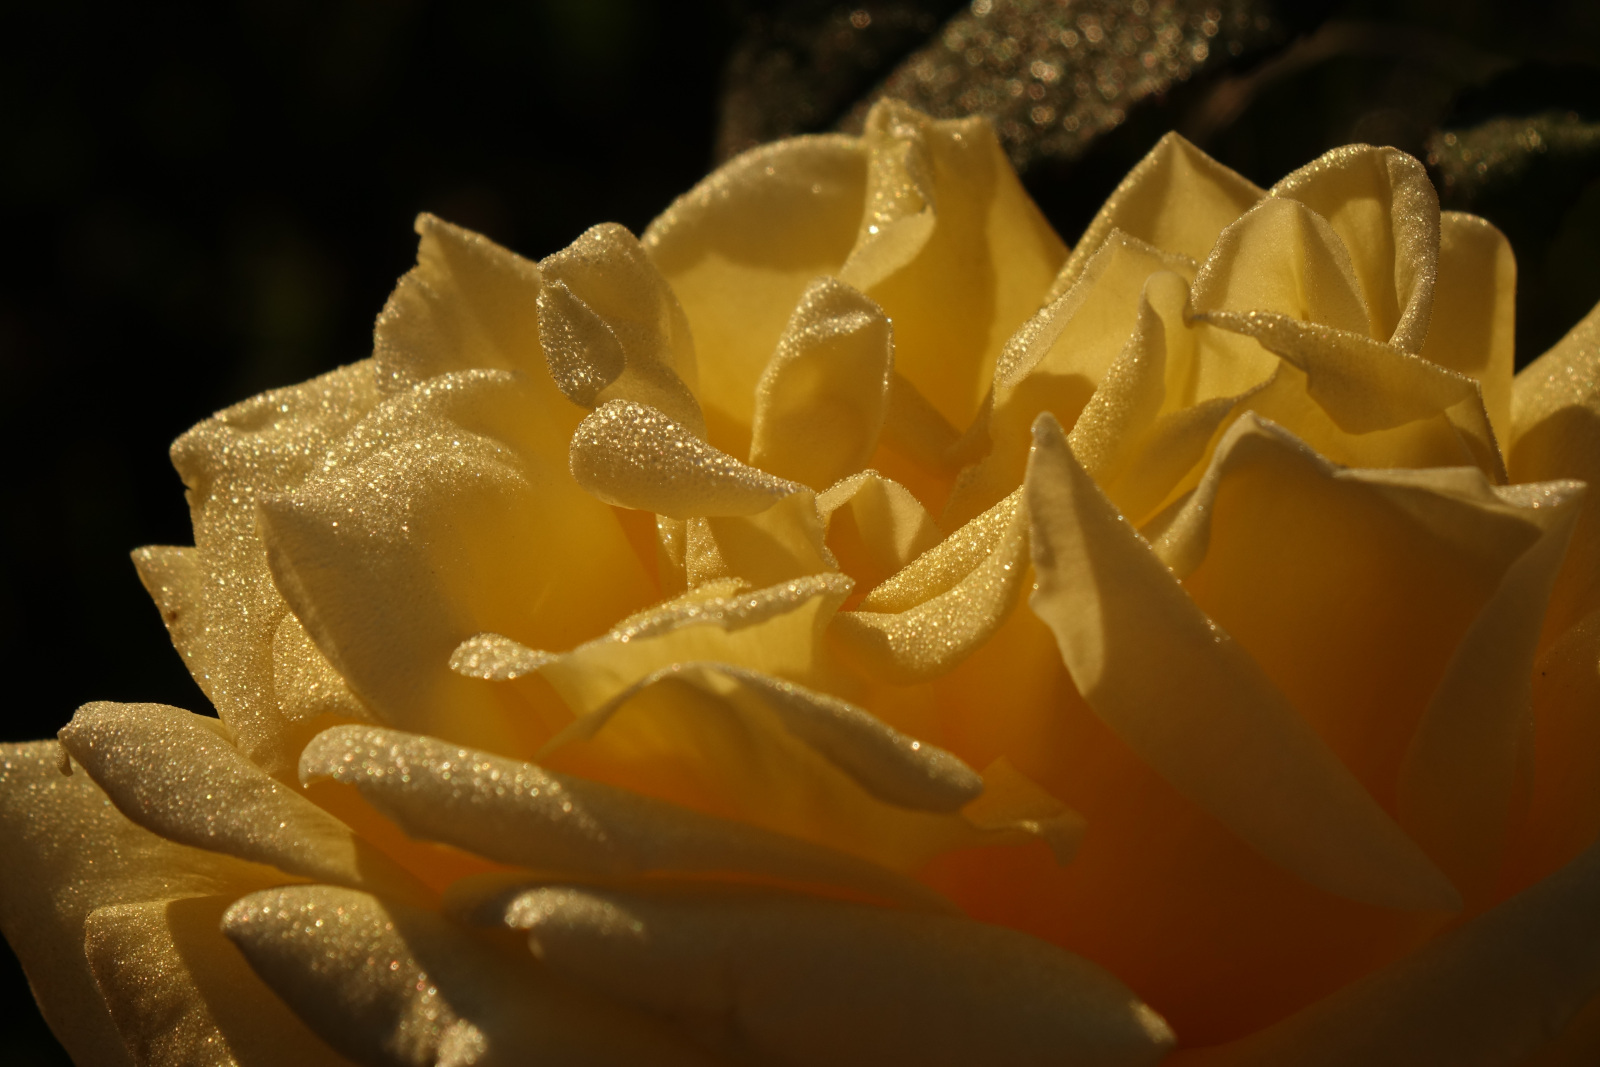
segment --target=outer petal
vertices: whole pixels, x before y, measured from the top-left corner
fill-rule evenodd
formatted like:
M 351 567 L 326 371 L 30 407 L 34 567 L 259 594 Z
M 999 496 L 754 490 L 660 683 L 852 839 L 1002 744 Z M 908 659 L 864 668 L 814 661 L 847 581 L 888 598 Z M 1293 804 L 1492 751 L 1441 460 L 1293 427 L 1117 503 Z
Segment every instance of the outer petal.
M 1441 213 L 1438 274 L 1426 342 L 1421 351 L 1423 357 L 1478 380 L 1495 436 L 1503 448 L 1510 444 L 1513 429 L 1511 421 L 1516 265 L 1509 243 L 1500 231 L 1480 217 L 1458 212 Z
M 1089 705 L 1170 781 L 1270 858 L 1334 893 L 1393 907 L 1446 910 L 1460 906 L 1455 890 L 1320 742 L 1246 653 L 1198 610 L 1157 558 L 1113 509 L 1073 459 L 1058 425 L 1042 416 L 1026 489 L 1038 583 L 1030 605 L 1055 631 L 1064 661 Z
M 270 884 L 282 877 L 271 869 L 165 840 L 126 820 L 85 773 L 62 774 L 60 748 L 54 741 L 4 746 L 0 760 L 0 852 L 6 859 L 0 882 L 0 928 L 18 954 L 47 1021 L 77 1062 L 102 1066 L 132 1063 L 85 956 L 85 923 L 92 912 L 104 906 L 244 892 Z
M 651 895 L 554 886 L 521 890 L 471 906 L 481 920 L 528 931 L 530 945 L 552 972 L 625 1003 L 685 1020 L 736 1056 L 803 1065 L 865 1065 L 908 1063 L 931 1065 L 1071 1063 L 1089 1065 L 1154 1064 L 1172 1044 L 1172 1034 L 1158 1016 L 1107 974 L 1088 962 L 1008 930 L 964 920 L 775 894 Z
M 262 496 L 293 490 L 318 471 L 328 450 L 377 402 L 377 382 L 372 362 L 362 361 L 297 386 L 270 391 L 221 412 L 185 433 L 172 447 L 173 462 L 187 486 L 198 559 L 180 566 L 169 556 L 157 575 L 153 560 L 145 560 L 146 581 L 166 590 L 157 598 L 169 620 L 169 629 L 188 663 L 202 667 L 201 685 L 251 756 L 274 770 L 291 766 L 304 732 L 283 716 L 274 686 L 273 639 L 287 608 L 268 571 L 266 552 L 256 525 L 256 503 Z
M 219 929 L 222 914 L 234 898 L 230 895 L 109 904 L 96 910 L 88 917 L 85 949 L 93 974 L 134 1062 L 162 1067 L 273 1067 L 291 1063 L 308 1067 L 348 1067 L 348 1062 L 311 1033 L 277 996 L 264 986 Z
M 265 502 L 261 513 L 275 576 L 312 638 L 381 721 L 504 751 L 530 752 L 539 742 L 536 710 L 503 705 L 488 690 L 465 683 L 448 670 L 449 657 L 461 640 L 490 628 L 539 645 L 570 648 L 653 598 L 654 588 L 609 507 L 581 490 L 567 471 L 567 439 L 557 426 L 539 419 L 538 391 L 518 376 L 480 371 L 437 379 L 388 402 L 348 440 L 325 472 L 290 494 Z
M 711 427 L 711 440 L 730 454 L 746 456 L 757 381 L 803 290 L 816 276 L 837 274 L 855 241 L 866 192 L 866 150 L 858 138 L 835 135 L 792 139 L 749 151 L 727 164 L 676 201 L 643 233 L 642 244 L 681 302 L 694 338 L 700 374 L 698 394 Z
M 350 890 L 319 885 L 257 893 L 238 902 L 223 916 L 223 928 L 255 970 L 315 1032 L 354 1061 L 372 1067 L 497 1067 L 545 1062 L 577 1065 L 708 1064 L 708 1059 L 638 1015 L 574 992 L 435 915 Z
M 1180 1053 L 1169 1062 L 1175 1067 L 1228 1067 L 1290 1063 L 1302 1067 L 1444 1063 L 1472 1067 L 1513 1067 L 1552 1039 L 1600 990 L 1600 911 L 1594 904 L 1600 893 L 1600 846 L 1593 846 L 1567 868 L 1492 911 L 1439 938 L 1410 957 L 1257 1034 L 1225 1046 Z

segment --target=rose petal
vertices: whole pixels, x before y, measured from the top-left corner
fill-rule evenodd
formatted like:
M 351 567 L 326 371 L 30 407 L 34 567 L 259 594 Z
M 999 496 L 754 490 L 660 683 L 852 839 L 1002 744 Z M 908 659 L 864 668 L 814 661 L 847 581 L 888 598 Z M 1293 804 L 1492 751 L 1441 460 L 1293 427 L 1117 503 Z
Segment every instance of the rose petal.
M 1420 352 L 1429 326 L 1440 237 L 1438 197 L 1423 165 L 1414 158 L 1393 148 L 1352 145 L 1332 150 L 1274 184 L 1268 196 L 1298 200 L 1327 220 L 1349 251 L 1369 316 L 1368 336 L 1406 352 Z
M 233 896 L 210 896 L 111 904 L 91 912 L 85 925 L 85 955 L 125 1045 L 137 1063 L 157 1067 L 184 1067 L 195 1064 L 225 1064 L 231 1067 L 276 1067 L 289 1063 L 311 1067 L 349 1067 L 349 1063 L 316 1037 L 253 973 L 233 945 L 222 936 L 218 923 Z
M 423 895 L 416 881 L 333 816 L 259 769 L 220 735 L 221 723 L 174 708 L 150 704 L 99 703 L 82 706 L 59 735 L 62 745 L 127 818 L 173 842 L 224 853 L 312 880 L 375 887 L 403 897 L 417 898 Z
M 1127 174 L 1090 223 L 1049 292 L 1052 300 L 1070 289 L 1115 229 L 1146 243 L 1198 262 L 1206 260 L 1219 233 L 1264 196 L 1265 192 L 1232 170 L 1214 160 L 1177 133 L 1170 132 Z
M 690 586 L 738 578 L 750 585 L 765 587 L 824 572 L 838 570 L 838 566 L 826 544 L 825 532 L 812 491 L 803 489 L 784 498 L 758 514 L 747 516 L 708 517 L 688 519 L 685 530 L 685 573 Z
M 897 368 L 953 426 L 966 427 L 978 411 L 1007 337 L 1037 310 L 1067 251 L 1024 191 L 988 122 L 977 118 L 937 121 L 887 97 L 874 106 L 865 121 L 863 140 L 870 153 L 866 207 L 855 247 L 837 276 L 875 300 L 894 323 Z
M 315 642 L 354 691 L 381 721 L 504 751 L 532 752 L 543 739 L 538 725 L 547 712 L 511 704 L 449 672 L 449 655 L 470 634 L 492 629 L 540 646 L 572 647 L 655 597 L 655 590 L 609 507 L 581 490 L 567 471 L 567 442 L 560 428 L 540 418 L 539 394 L 522 377 L 477 370 L 433 380 L 387 402 L 355 431 L 322 473 L 293 492 L 263 502 L 260 514 L 274 576 Z M 553 403 L 571 406 L 557 393 Z
M 912 914 L 839 902 L 773 894 L 667 895 L 552 886 L 517 890 L 467 906 L 481 921 L 528 931 L 530 948 L 553 973 L 642 1010 L 664 1013 L 710 1033 L 728 1053 L 780 1058 L 786 1063 L 819 1064 L 1154 1064 L 1174 1040 L 1164 1021 L 1113 978 L 1085 960 L 1008 930 L 953 917 Z
M 1600 487 L 1600 308 L 1599 304 L 1555 346 L 1515 377 L 1511 419 L 1515 428 L 1507 464 L 1516 482 L 1572 478 Z M 1600 607 L 1600 491 L 1592 490 L 1573 534 L 1572 545 L 1553 594 L 1545 625 L 1545 643 L 1553 641 L 1569 627 Z
M 137 548 L 131 555 L 142 585 L 155 603 L 173 643 L 193 678 L 215 706 L 219 699 L 211 690 L 218 685 L 211 662 L 213 644 L 206 636 L 206 563 L 197 548 L 159 545 Z
M 1325 219 L 1297 201 L 1271 198 L 1260 201 L 1221 233 L 1193 283 L 1195 311 L 1275 312 L 1296 320 L 1318 323 L 1364 335 L 1370 322 L 1350 256 L 1338 234 Z
M 544 285 L 538 297 L 540 337 L 552 377 L 572 402 L 588 407 L 614 399 L 629 399 L 659 409 L 703 438 L 705 422 L 691 388 L 696 376 L 693 342 L 682 310 L 675 296 L 633 236 L 616 223 L 592 227 L 566 248 L 539 263 Z
M 253 758 L 273 771 L 292 766 L 298 732 L 281 718 L 274 689 L 272 643 L 287 606 L 271 578 L 256 521 L 256 500 L 265 495 L 293 489 L 320 470 L 325 454 L 378 400 L 374 364 L 365 360 L 296 386 L 267 392 L 221 412 L 191 429 L 173 444 L 172 459 L 187 487 L 199 566 L 184 573 L 168 568 L 163 579 L 188 607 L 189 618 L 171 631 L 187 661 L 203 664 L 202 688 Z
M 836 275 L 854 244 L 865 194 L 867 152 L 858 138 L 832 135 L 792 139 L 755 149 L 732 160 L 673 203 L 643 234 L 641 243 L 681 303 L 693 335 L 699 368 L 698 396 L 711 426 L 711 440 L 730 454 L 746 456 L 757 382 L 804 288 L 820 275 Z
M 578 720 L 540 756 L 549 766 L 617 785 L 725 819 L 738 820 L 853 855 L 909 874 L 935 856 L 954 849 L 993 844 L 1025 844 L 1037 836 L 1056 846 L 1059 859 L 1069 858 L 1082 824 L 1056 801 L 1046 812 L 1020 812 L 1006 807 L 1026 791 L 1036 800 L 1041 792 L 1025 780 L 1002 783 L 1003 797 L 972 820 L 956 813 L 984 787 L 976 775 L 947 753 L 911 740 L 856 709 L 829 697 L 721 664 L 687 663 L 647 678 L 608 706 Z
M 1600 846 L 1592 846 L 1568 867 L 1499 907 L 1434 940 L 1411 956 L 1341 990 L 1325 1000 L 1269 1028 L 1228 1045 L 1179 1053 L 1169 1061 L 1174 1067 L 1224 1067 L 1292 1063 L 1300 1067 L 1383 1064 L 1451 1063 L 1467 1067 L 1513 1067 L 1554 1037 L 1600 988 L 1600 910 L 1593 905 L 1600 892 Z
M 422 737 L 379 728 L 337 727 L 314 739 L 301 758 L 301 777 L 306 783 L 325 778 L 357 786 L 364 798 L 414 837 L 450 844 L 501 863 L 576 876 L 637 877 L 649 874 L 709 874 L 753 876 L 804 885 L 841 887 L 867 896 L 923 906 L 942 906 L 937 897 L 911 881 L 837 851 L 732 820 L 717 818 L 610 785 Z
M 817 511 L 826 528 L 826 544 L 839 561 L 840 569 L 854 579 L 858 591 L 865 593 L 899 572 L 941 540 L 936 523 L 921 502 L 903 486 L 870 470 L 840 481 L 816 498 Z
M 1506 237 L 1485 219 L 1459 212 L 1443 212 L 1440 217 L 1440 238 L 1438 271 L 1427 337 L 1421 351 L 1422 357 L 1478 380 L 1497 442 L 1503 447 L 1511 443 L 1511 401 L 1513 368 L 1516 262 Z
M 1271 859 L 1332 893 L 1387 906 L 1422 910 L 1460 907 L 1455 889 L 1325 748 L 1254 662 L 1198 610 L 1159 559 L 1115 511 L 1072 457 L 1058 424 L 1041 415 L 1025 488 L 1037 582 L 1030 604 L 1056 634 L 1063 660 L 1089 705 L 1171 783 Z
M 399 1067 L 479 1067 L 547 1062 L 578 1065 L 709 1064 L 707 1059 L 643 1017 L 571 991 L 545 977 L 536 966 L 521 964 L 433 914 L 352 890 L 308 885 L 253 894 L 237 902 L 223 917 L 223 929 L 259 976 L 325 1041 L 358 1063 Z
M 271 884 L 282 876 L 273 870 L 218 853 L 194 849 L 161 838 L 124 818 L 86 774 L 62 774 L 60 745 L 51 741 L 0 747 L 0 854 L 6 858 L 0 881 L 0 928 L 21 961 L 32 991 L 48 1023 L 76 1062 L 108 1066 L 132 1063 L 92 975 L 84 950 L 85 920 L 101 906 L 244 891 Z
M 843 282 L 823 277 L 805 290 L 758 384 L 752 425 L 751 464 L 819 490 L 861 469 L 876 449 L 887 408 L 894 349 L 890 325 L 879 306 Z

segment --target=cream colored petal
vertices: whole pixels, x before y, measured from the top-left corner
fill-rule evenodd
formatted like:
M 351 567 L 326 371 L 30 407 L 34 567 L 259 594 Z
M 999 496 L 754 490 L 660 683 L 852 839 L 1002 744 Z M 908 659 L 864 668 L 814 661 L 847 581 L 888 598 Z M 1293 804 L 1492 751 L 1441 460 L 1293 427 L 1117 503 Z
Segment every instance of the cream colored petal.
M 132 558 L 142 585 L 155 603 L 173 643 L 193 678 L 215 705 L 219 698 L 210 691 L 217 682 L 211 662 L 214 644 L 206 634 L 206 563 L 197 548 L 177 546 L 145 546 L 133 551 Z
M 808 1065 L 1130 1064 L 1154 1064 L 1172 1047 L 1173 1036 L 1161 1018 L 1107 973 L 1078 957 L 1009 930 L 955 917 L 919 915 L 834 901 L 766 893 L 650 894 L 559 886 L 517 890 L 476 903 L 478 920 L 527 931 L 531 949 L 552 972 L 624 1004 L 674 1017 L 710 1036 L 735 1058 Z
M 944 543 L 923 553 L 917 561 L 873 591 L 852 611 L 839 612 L 830 624 L 830 634 L 845 657 L 872 678 L 901 685 L 928 680 L 951 669 L 991 637 L 1013 610 L 1027 569 L 1028 519 L 1018 491 L 950 536 Z
M 287 722 L 302 723 L 323 718 L 346 721 L 369 721 L 373 716 L 316 646 L 296 616 L 288 612 L 280 622 L 273 641 L 274 689 L 280 712 Z
M 696 376 L 693 343 L 684 314 L 671 290 L 629 231 L 613 223 L 592 227 L 569 246 L 539 263 L 544 285 L 538 297 L 540 336 L 552 378 L 572 402 L 588 407 L 613 399 L 631 399 L 658 409 L 703 438 L 706 424 L 691 388 Z
M 102 906 L 186 896 L 248 892 L 282 878 L 276 871 L 214 852 L 198 850 L 162 838 L 125 819 L 85 773 L 62 774 L 60 745 L 52 741 L 0 746 L 0 854 L 6 859 L 0 871 L 0 928 L 17 955 L 47 1022 L 77 1063 L 109 1067 L 133 1063 L 94 980 L 85 953 L 85 920 Z
M 637 1014 L 571 991 L 546 977 L 539 967 L 515 959 L 438 916 L 356 891 L 325 886 L 307 886 L 258 893 L 240 900 L 224 916 L 223 929 L 259 976 L 323 1039 L 355 1062 L 372 1067 L 494 1067 L 546 1063 L 581 1065 L 708 1064 L 709 1060 L 666 1031 Z
M 1021 480 L 1030 444 L 1029 428 L 1040 411 L 1050 411 L 1065 425 L 1072 426 L 1125 346 L 1138 322 L 1141 295 L 1147 278 L 1164 270 L 1192 280 L 1194 264 L 1114 230 L 1084 267 L 1073 287 L 1041 310 L 1011 336 L 1002 353 L 994 377 L 993 407 L 987 427 L 992 446 L 988 455 L 964 475 L 941 517 L 947 529 L 959 526 L 1015 489 Z
M 936 523 L 921 502 L 905 487 L 872 471 L 866 471 L 842 480 L 817 497 L 816 507 L 826 529 L 827 543 L 843 571 L 856 581 L 858 590 L 868 591 L 898 573 L 941 539 Z
M 1194 281 L 1193 296 L 1195 311 L 1273 312 L 1295 320 L 1313 322 L 1365 336 L 1370 322 L 1351 259 L 1340 237 L 1326 220 L 1296 200 L 1264 199 L 1223 231 Z
M 694 340 L 699 369 L 698 395 L 711 425 L 711 440 L 730 454 L 746 455 L 757 382 L 804 288 L 820 275 L 836 275 L 854 243 L 865 197 L 867 152 L 858 138 L 833 135 L 790 139 L 749 151 L 725 165 L 671 205 L 642 235 L 641 243 L 682 304 Z
M 1508 453 L 1508 466 L 1514 481 L 1531 481 L 1572 478 L 1600 487 L 1600 308 L 1599 304 L 1554 347 L 1519 373 L 1514 381 L 1512 405 L 1513 440 Z M 1546 622 L 1546 641 L 1550 641 L 1600 606 L 1600 492 L 1591 488 L 1553 595 Z
M 280 1067 L 290 1063 L 310 1067 L 348 1067 L 349 1063 L 320 1040 L 262 983 L 219 930 L 219 921 L 233 896 L 210 896 L 106 905 L 92 912 L 86 923 L 85 951 L 96 982 L 135 1063 L 152 1067 Z
M 631 401 L 617 400 L 608 402 L 583 420 L 571 441 L 570 463 L 574 479 L 595 497 L 618 506 L 657 512 L 674 518 L 756 514 L 803 488 L 799 484 L 746 464 L 704 442 L 696 433 L 656 409 Z
M 1581 483 L 1561 482 L 1514 486 L 1520 511 L 1543 535 L 1506 570 L 1494 594 L 1462 640 L 1419 725 L 1401 771 L 1398 808 L 1402 825 L 1464 892 L 1470 904 L 1492 892 L 1516 814 L 1513 803 L 1521 761 L 1532 756 L 1524 748 L 1530 728 L 1531 683 L 1543 616 L 1585 495 Z
M 1474 215 L 1445 211 L 1440 218 L 1440 250 L 1432 313 L 1421 356 L 1477 380 L 1497 439 L 1504 448 L 1512 440 L 1511 401 L 1513 369 L 1516 262 L 1508 241 L 1492 224 Z
M 1067 251 L 1021 186 L 988 122 L 978 118 L 936 121 L 890 98 L 877 103 L 866 119 L 863 140 L 870 154 L 866 205 L 857 242 L 838 276 L 875 300 L 894 323 L 897 368 L 955 428 L 966 427 L 980 409 L 1005 340 L 1038 309 Z
M 219 734 L 224 728 L 215 720 L 162 705 L 101 703 L 84 705 L 58 735 L 62 745 L 126 817 L 171 841 L 224 853 L 311 880 L 375 887 L 392 894 L 418 899 L 423 893 L 415 881 L 333 816 L 259 769 Z
M 837 571 L 838 565 L 827 546 L 824 527 L 817 511 L 813 492 L 802 488 L 755 515 L 693 518 L 685 523 L 685 574 L 690 587 L 735 578 L 757 587 L 765 587 L 828 571 Z
M 700 660 L 726 662 L 805 684 L 817 680 L 827 669 L 819 644 L 822 629 L 852 588 L 844 575 L 821 574 L 764 589 L 740 591 L 740 582 L 725 583 L 710 598 L 691 593 L 623 620 L 612 632 L 567 653 L 555 656 L 516 646 L 498 635 L 481 635 L 464 644 L 452 660 L 455 669 L 471 677 L 512 679 L 536 670 L 578 715 L 595 710 L 644 677 L 676 663 Z M 481 655 L 490 636 L 494 638 L 492 656 Z
M 876 449 L 887 408 L 894 350 L 891 327 L 880 308 L 859 292 L 837 279 L 823 278 L 811 284 L 803 294 L 757 386 L 750 457 L 752 465 L 820 490 L 861 469 Z
M 401 392 L 440 374 L 476 369 L 524 371 L 546 393 L 560 397 L 548 371 L 539 335 L 538 307 L 541 279 L 538 265 L 479 235 L 425 213 L 414 220 L 419 239 L 416 266 L 401 278 L 377 319 L 373 357 L 385 392 Z
M 1061 655 L 1078 689 L 1099 716 L 1177 789 L 1200 804 L 1263 854 L 1329 892 L 1372 903 L 1411 909 L 1451 909 L 1461 906 L 1454 888 L 1328 751 L 1246 653 L 1200 612 L 1160 560 L 1115 511 L 1071 455 L 1058 424 L 1041 416 L 1025 488 L 1036 585 L 1029 604 L 1055 633 Z
M 1051 300 L 1071 289 L 1114 229 L 1154 246 L 1200 263 L 1206 259 L 1219 234 L 1266 194 L 1260 188 L 1216 161 L 1175 132 L 1166 134 L 1140 163 L 1133 168 L 1090 223 L 1051 288 Z
M 1210 312 L 1203 320 L 1220 328 L 1253 338 L 1304 375 L 1304 393 L 1346 438 L 1346 456 L 1324 448 L 1318 434 L 1294 417 L 1278 418 L 1292 410 L 1293 401 L 1275 408 L 1271 387 L 1252 400 L 1251 407 L 1287 425 L 1342 461 L 1359 456 L 1355 465 L 1381 467 L 1455 466 L 1470 461 L 1501 483 L 1506 480 L 1505 464 L 1475 380 L 1390 345 L 1379 344 L 1357 334 L 1318 324 L 1298 322 L 1274 313 Z M 1279 375 L 1283 393 L 1298 392 L 1299 377 Z M 1407 431 L 1382 437 L 1382 431 Z
M 1600 893 L 1600 846 L 1591 846 L 1580 858 L 1544 882 L 1437 939 L 1413 954 L 1267 1029 L 1227 1045 L 1178 1053 L 1168 1061 L 1172 1067 L 1235 1067 L 1292 1063 L 1299 1067 L 1380 1067 L 1436 1063 L 1475 1067 L 1514 1067 L 1552 1040 L 1600 989 L 1600 911 L 1594 904 Z
M 745 876 L 845 889 L 874 898 L 938 908 L 938 898 L 913 882 L 837 851 L 735 821 L 714 817 L 610 785 L 422 737 L 378 728 L 336 727 L 315 738 L 302 755 L 301 775 L 307 783 L 325 778 L 356 786 L 365 799 L 415 838 L 443 842 L 505 864 L 577 877 L 630 878 L 653 874 Z
M 191 429 L 172 445 L 172 459 L 187 487 L 201 582 L 192 586 L 194 575 L 168 570 L 164 579 L 175 594 L 181 581 L 190 618 L 178 622 L 186 661 L 204 664 L 203 689 L 253 759 L 278 771 L 293 765 L 294 729 L 281 718 L 274 688 L 273 639 L 288 608 L 271 578 L 256 521 L 256 502 L 264 495 L 292 490 L 320 470 L 327 452 L 377 403 L 378 389 L 373 363 L 365 360 L 296 386 L 270 391 L 221 412 Z
M 1421 162 L 1395 149 L 1355 145 L 1334 149 L 1277 182 L 1267 195 L 1300 201 L 1329 222 L 1349 250 L 1369 316 L 1368 336 L 1409 353 L 1421 352 L 1429 327 L 1440 241 L 1440 216 L 1437 196 Z
M 977 798 L 983 781 L 949 754 L 893 731 L 861 710 L 822 694 L 720 664 L 684 663 L 649 676 L 606 707 L 580 719 L 540 756 L 547 766 L 632 790 L 720 818 L 748 823 L 910 874 L 938 854 L 978 845 L 1023 844 L 1039 836 L 1071 855 L 1073 819 L 1057 801 L 1047 813 L 1010 811 L 1003 801 L 1017 801 L 1021 788 L 1003 789 L 1002 804 L 981 809 L 976 820 L 958 811 Z
M 502 751 L 531 753 L 542 740 L 542 711 L 468 683 L 448 670 L 449 657 L 463 639 L 489 629 L 534 645 L 566 649 L 604 631 L 612 622 L 654 599 L 657 594 L 610 508 L 583 491 L 567 472 L 567 442 L 559 428 L 538 420 L 538 397 L 520 376 L 481 371 L 439 378 L 389 402 L 356 430 L 326 471 L 294 491 L 262 503 L 261 519 L 275 578 L 311 637 L 356 695 L 380 721 Z

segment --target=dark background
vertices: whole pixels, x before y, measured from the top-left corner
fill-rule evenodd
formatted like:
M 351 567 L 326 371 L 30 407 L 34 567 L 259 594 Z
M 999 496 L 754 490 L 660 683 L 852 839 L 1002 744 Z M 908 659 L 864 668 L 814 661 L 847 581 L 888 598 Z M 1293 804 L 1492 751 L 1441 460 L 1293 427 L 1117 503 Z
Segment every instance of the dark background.
M 0 3 L 0 496 L 0 646 L 8 695 L 0 710 L 0 740 L 47 737 L 88 699 L 155 701 L 204 710 L 126 556 L 136 545 L 189 542 L 181 485 L 164 457 L 171 439 L 217 407 L 365 356 L 373 317 L 414 254 L 413 215 L 428 209 L 536 258 L 562 247 L 595 221 L 617 220 L 636 232 L 715 163 L 719 151 L 783 133 L 829 128 L 963 6 L 946 2 L 857 3 L 609 0 L 425 3 L 420 0 L 266 0 L 187 6 L 4 1 Z M 1519 347 L 1523 361 L 1549 345 L 1600 297 L 1600 3 L 1417 2 L 1248 4 L 1263 28 L 1234 54 L 1219 53 L 1159 93 L 1130 103 L 1119 126 L 1028 157 L 1028 185 L 1070 242 L 1124 171 L 1167 129 L 1177 128 L 1264 186 L 1329 147 L 1355 140 L 1395 144 L 1428 160 L 1446 205 L 1484 213 L 1510 235 L 1520 260 Z M 0 1063 L 65 1063 L 4 953 Z

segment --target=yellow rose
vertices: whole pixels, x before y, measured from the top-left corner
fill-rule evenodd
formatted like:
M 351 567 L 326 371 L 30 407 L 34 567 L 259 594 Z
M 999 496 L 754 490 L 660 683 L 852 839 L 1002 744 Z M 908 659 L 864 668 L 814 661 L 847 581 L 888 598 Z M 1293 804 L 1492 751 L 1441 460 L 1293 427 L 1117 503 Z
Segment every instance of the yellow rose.
M 7 747 L 0 801 L 0 916 L 49 1022 L 80 1064 L 904 1063 L 1291 1064 L 1593 1062 L 1600 1038 L 1600 513 L 1582 490 L 1600 474 L 1600 312 L 1513 380 L 1511 251 L 1482 219 L 1440 211 L 1420 164 L 1390 149 L 1342 148 L 1263 191 L 1171 136 L 1129 175 L 1070 254 L 1030 202 L 982 121 L 940 122 L 885 102 L 860 136 L 787 140 L 739 157 L 678 201 L 640 237 L 602 225 L 538 264 L 427 216 L 418 259 L 379 317 L 373 358 L 219 412 L 173 446 L 192 509 L 196 547 L 140 549 L 138 570 L 220 720 L 155 705 L 86 705 L 53 743 Z

